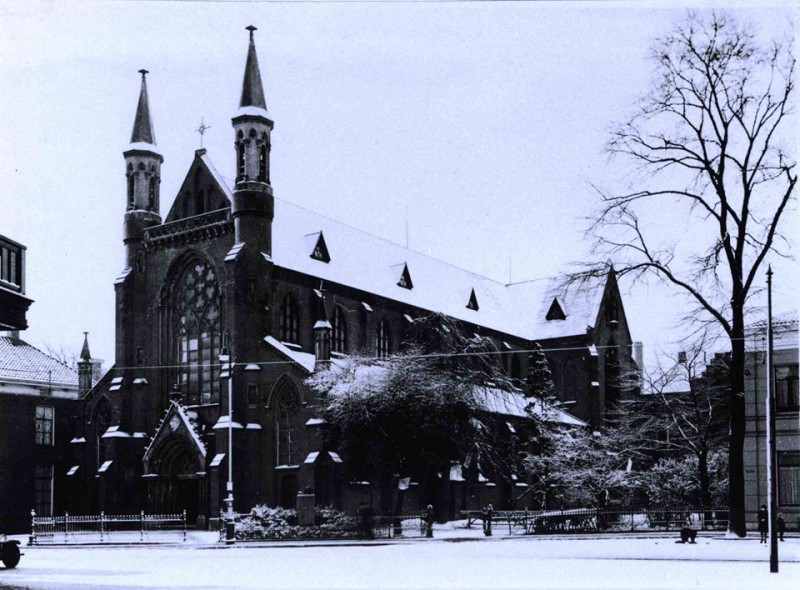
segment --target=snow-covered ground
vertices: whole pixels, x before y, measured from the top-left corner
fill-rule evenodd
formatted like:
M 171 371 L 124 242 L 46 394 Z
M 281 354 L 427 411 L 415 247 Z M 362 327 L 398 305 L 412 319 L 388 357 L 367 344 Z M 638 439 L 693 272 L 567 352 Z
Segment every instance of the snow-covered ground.
M 499 537 L 488 539 L 463 537 L 446 539 L 403 541 L 390 544 L 293 544 L 222 547 L 192 543 L 178 546 L 84 547 L 77 548 L 28 547 L 17 570 L 0 570 L 0 587 L 21 588 L 239 588 L 422 589 L 433 588 L 460 589 L 576 589 L 581 588 L 628 589 L 664 588 L 669 589 L 721 588 L 725 590 L 800 589 L 800 539 L 792 538 L 780 544 L 781 555 L 780 574 L 769 574 L 768 547 L 755 540 L 728 540 L 718 537 L 701 537 L 697 545 L 675 544 L 674 538 L 612 537 L 591 538 Z

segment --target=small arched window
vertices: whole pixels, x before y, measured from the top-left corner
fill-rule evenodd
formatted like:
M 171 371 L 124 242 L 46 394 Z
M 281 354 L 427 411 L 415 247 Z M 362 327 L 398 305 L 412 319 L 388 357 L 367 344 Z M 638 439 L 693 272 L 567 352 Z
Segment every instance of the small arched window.
M 385 318 L 380 321 L 378 326 L 376 352 L 377 357 L 382 358 L 388 357 L 391 352 L 391 338 L 389 324 Z
M 347 327 L 346 322 L 342 308 L 338 306 L 334 310 L 332 321 L 331 344 L 331 350 L 337 352 L 342 353 L 346 353 L 347 333 Z
M 280 341 L 298 343 L 298 311 L 295 299 L 288 293 L 284 298 L 281 308 L 280 323 Z

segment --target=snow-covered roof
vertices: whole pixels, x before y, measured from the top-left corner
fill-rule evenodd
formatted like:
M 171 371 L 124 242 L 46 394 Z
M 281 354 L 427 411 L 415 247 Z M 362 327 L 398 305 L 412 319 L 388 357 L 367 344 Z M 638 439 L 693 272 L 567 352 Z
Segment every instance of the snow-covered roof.
M 78 375 L 77 371 L 18 338 L 6 336 L 0 338 L 0 380 L 10 380 L 34 382 L 39 382 L 43 384 L 65 385 L 78 388 Z
M 538 280 L 508 285 L 444 262 L 318 214 L 275 197 L 271 256 L 264 255 L 277 266 L 350 287 L 429 311 L 440 312 L 455 318 L 530 340 L 536 340 L 585 334 L 587 327 L 595 325 L 606 282 L 605 276 L 591 284 L 566 290 L 559 287 L 560 279 Z M 224 193 L 231 199 L 233 184 L 217 171 L 206 153 L 200 157 Z M 326 262 L 312 257 L 320 232 L 324 237 L 330 260 Z M 566 317 L 562 320 L 547 320 L 546 315 L 556 295 Z M 405 268 L 412 285 L 410 289 L 400 285 Z M 468 307 L 473 290 L 478 310 Z
M 283 355 L 289 359 L 297 363 L 310 373 L 314 371 L 315 365 L 315 356 L 312 354 L 293 350 L 272 336 L 268 336 L 263 340 L 268 344 L 277 350 Z
M 480 388 L 475 390 L 480 402 L 489 412 L 516 417 L 530 417 L 525 408 L 533 401 L 530 409 L 534 415 L 547 421 L 573 426 L 587 426 L 587 423 L 569 413 L 541 400 L 532 400 L 519 393 L 495 388 Z

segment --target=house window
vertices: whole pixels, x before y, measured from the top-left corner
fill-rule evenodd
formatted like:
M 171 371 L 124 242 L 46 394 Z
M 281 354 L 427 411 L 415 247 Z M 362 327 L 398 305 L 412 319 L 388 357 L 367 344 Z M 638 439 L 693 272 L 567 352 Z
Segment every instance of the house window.
M 777 366 L 775 369 L 775 382 L 776 410 L 779 412 L 797 412 L 800 408 L 800 401 L 798 397 L 798 365 L 790 365 L 788 366 Z
M 298 343 L 298 311 L 296 302 L 292 296 L 287 294 L 284 299 L 281 307 L 280 326 L 280 340 L 286 342 Z
M 332 351 L 342 353 L 346 353 L 347 328 L 344 313 L 338 305 L 334 310 L 332 321 L 331 344 Z
M 20 268 L 21 257 L 18 251 L 9 247 L 4 246 L 0 246 L 0 280 L 16 287 L 21 287 L 21 266 Z
M 180 276 L 177 283 L 175 307 L 177 315 L 176 330 L 177 348 L 176 352 L 179 369 L 179 381 L 188 404 L 206 404 L 219 402 L 219 390 L 220 318 L 218 285 L 215 273 L 209 265 L 199 260 L 189 265 Z
M 390 336 L 390 331 L 388 323 L 384 317 L 380 322 L 378 327 L 376 353 L 379 358 L 383 358 L 388 357 L 391 351 Z
M 54 428 L 54 407 L 50 406 L 36 406 L 35 413 L 35 444 L 43 446 L 53 446 Z
M 44 516 L 48 516 L 52 515 L 53 505 L 53 465 L 36 465 L 34 475 L 34 508 L 37 515 Z
M 778 501 L 781 506 L 795 506 L 800 505 L 800 452 L 780 452 L 778 456 Z

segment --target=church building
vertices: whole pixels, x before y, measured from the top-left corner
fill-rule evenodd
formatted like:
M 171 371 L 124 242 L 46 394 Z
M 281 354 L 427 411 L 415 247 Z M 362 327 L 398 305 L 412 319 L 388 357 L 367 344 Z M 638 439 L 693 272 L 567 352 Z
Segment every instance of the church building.
M 73 512 L 187 511 L 190 520 L 206 521 L 217 517 L 226 497 L 230 454 L 236 511 L 247 511 L 257 503 L 295 507 L 298 492 L 314 493 L 316 504 L 352 509 L 368 483 L 350 481 L 346 459 L 324 445 L 322 408 L 304 379 L 333 359 L 358 353 L 383 358 L 398 350 L 412 321 L 434 312 L 452 317 L 468 332 L 492 338 L 513 378 L 528 375 L 528 353 L 538 342 L 547 352 L 562 409 L 586 423 L 602 424 L 607 405 L 619 399 L 617 376 L 631 366 L 632 343 L 613 270 L 591 288 L 564 290 L 549 280 L 507 285 L 458 268 L 309 211 L 276 197 L 269 178 L 274 123 L 267 107 L 251 26 L 250 33 L 240 103 L 231 120 L 235 149 L 221 157 L 233 178 L 220 174 L 204 149 L 198 150 L 164 220 L 161 216 L 160 179 L 167 168 L 154 136 L 144 69 L 130 144 L 123 154 L 126 192 L 119 192 L 124 231 L 125 267 L 116 279 L 116 364 L 85 397 L 84 418 L 72 438 L 78 442 Z M 229 425 L 234 448 L 228 448 Z

